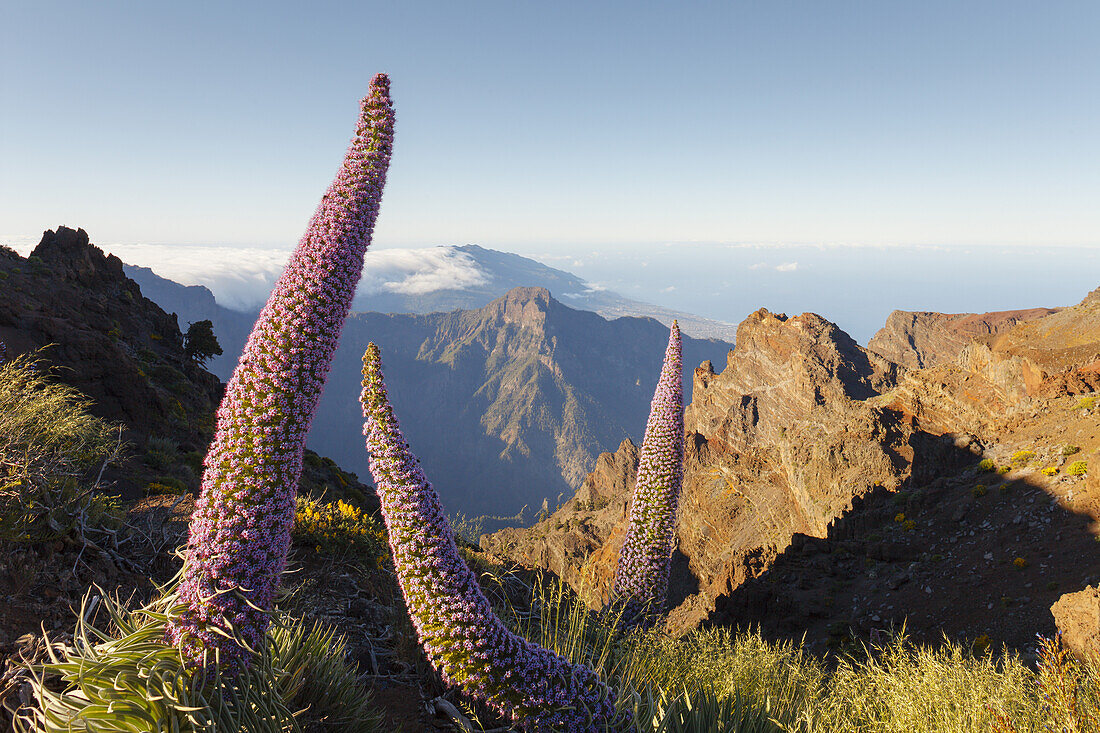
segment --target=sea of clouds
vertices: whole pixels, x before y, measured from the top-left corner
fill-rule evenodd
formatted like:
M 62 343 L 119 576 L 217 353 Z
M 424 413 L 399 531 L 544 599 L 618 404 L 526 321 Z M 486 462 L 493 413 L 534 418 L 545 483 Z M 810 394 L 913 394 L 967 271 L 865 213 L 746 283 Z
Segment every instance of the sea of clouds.
M 104 250 L 116 255 L 127 264 L 148 267 L 160 276 L 185 285 L 203 285 L 211 290 L 219 304 L 232 309 L 247 311 L 261 307 L 282 270 L 290 253 L 290 249 L 191 245 L 119 244 L 102 246 Z M 363 275 L 357 294 L 363 296 L 386 292 L 409 295 L 420 295 L 443 289 L 460 289 L 485 285 L 490 277 L 479 268 L 473 258 L 451 246 L 414 249 L 368 250 L 365 256 Z

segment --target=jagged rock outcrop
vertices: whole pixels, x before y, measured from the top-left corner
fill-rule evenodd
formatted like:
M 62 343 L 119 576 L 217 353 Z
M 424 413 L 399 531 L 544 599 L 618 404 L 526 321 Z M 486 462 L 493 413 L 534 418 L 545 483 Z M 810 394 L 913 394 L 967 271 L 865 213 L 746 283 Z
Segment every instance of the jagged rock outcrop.
M 1043 308 L 1028 309 L 974 314 L 947 314 L 932 312 L 893 311 L 882 328 L 868 341 L 868 349 L 895 363 L 910 369 L 924 368 L 943 363 L 954 362 L 968 345 L 974 342 L 988 342 L 991 338 L 1012 328 L 1017 324 L 1055 313 L 1059 309 Z
M 1033 407 L 1035 399 L 1087 393 L 1100 387 L 1100 294 L 1099 290 L 1088 295 L 1080 304 L 1060 309 L 1036 309 L 989 314 L 971 318 L 1009 325 L 991 331 L 967 332 L 956 328 L 955 335 L 970 333 L 969 339 L 949 359 L 947 350 L 942 351 L 926 369 L 906 371 L 885 400 L 891 407 L 913 418 L 921 429 L 936 433 L 965 432 L 981 435 L 991 433 L 996 425 L 1015 414 Z
M 41 241 L 26 260 L 8 248 L 0 248 L 0 339 L 8 344 L 9 354 L 28 352 L 49 345 L 42 358 L 57 369 L 56 375 L 94 400 L 93 412 L 105 418 L 126 424 L 133 436 L 155 435 L 175 438 L 194 450 L 210 436 L 213 412 L 222 390 L 219 380 L 185 356 L 178 321 L 142 295 L 138 285 L 124 275 L 122 261 L 91 244 L 87 232 L 63 227 L 44 233 Z
M 879 486 L 896 489 L 910 470 L 913 455 L 911 427 L 895 413 L 868 401 L 895 383 L 895 366 L 862 348 L 833 324 L 813 313 L 791 318 L 761 310 L 748 317 L 738 328 L 736 348 L 728 354 L 726 368 L 717 375 L 709 361 L 694 371 L 692 404 L 686 410 L 685 472 L 678 533 L 679 557 L 674 563 L 670 601 L 670 627 L 684 629 L 698 622 L 721 594 L 761 572 L 775 551 L 786 546 L 795 533 L 823 536 L 834 519 L 850 507 L 853 499 Z M 483 537 L 485 549 L 553 570 L 575 585 L 582 585 L 586 600 L 596 605 L 605 598 L 625 524 L 629 477 L 621 473 L 609 477 L 606 468 L 630 471 L 630 447 L 623 447 L 613 456 L 601 456 L 602 469 L 588 478 L 586 492 L 530 530 L 513 530 Z M 588 506 L 588 495 L 609 501 L 607 507 Z
M 634 488 L 639 458 L 638 448 L 630 439 L 624 439 L 617 450 L 600 454 L 593 469 L 573 498 L 547 516 L 540 516 L 533 528 L 508 528 L 481 537 L 482 550 L 526 565 L 550 570 L 576 590 L 591 607 L 600 607 L 606 601 L 627 525 L 630 499 Z
M 1074 656 L 1083 661 L 1095 660 L 1100 654 L 1100 588 L 1090 585 L 1081 591 L 1064 594 L 1050 609 L 1055 620 L 1055 624 L 1062 636 L 1062 643 Z

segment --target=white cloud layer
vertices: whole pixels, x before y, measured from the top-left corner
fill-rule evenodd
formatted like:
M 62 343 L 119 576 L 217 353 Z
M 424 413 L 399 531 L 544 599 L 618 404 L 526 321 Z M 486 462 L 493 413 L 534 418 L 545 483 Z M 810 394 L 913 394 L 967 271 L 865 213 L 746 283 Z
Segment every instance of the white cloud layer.
M 104 245 L 102 249 L 116 255 L 126 263 L 150 268 L 159 275 L 185 285 L 204 285 L 212 291 L 219 304 L 237 310 L 250 310 L 262 306 L 289 256 L 289 250 L 237 247 L 130 244 L 126 245 Z M 368 251 L 365 256 L 363 276 L 356 295 L 361 296 L 385 292 L 408 295 L 421 295 L 443 289 L 459 289 L 487 284 L 490 280 L 471 256 L 450 246 L 416 249 L 399 249 Z
M 368 251 L 365 258 L 363 278 L 358 291 L 359 296 L 386 292 L 409 295 L 421 295 L 443 289 L 461 289 L 489 284 L 489 276 L 479 268 L 477 262 L 469 255 L 450 246 L 416 249 L 396 249 Z
M 211 290 L 219 304 L 232 309 L 249 310 L 262 306 L 289 256 L 289 250 L 240 247 L 134 244 L 119 245 L 101 245 L 104 250 L 114 254 L 127 264 L 148 267 L 161 276 L 185 285 L 203 285 Z
M 792 272 L 798 269 L 798 261 L 792 262 L 784 263 L 777 265 L 775 269 L 780 272 Z

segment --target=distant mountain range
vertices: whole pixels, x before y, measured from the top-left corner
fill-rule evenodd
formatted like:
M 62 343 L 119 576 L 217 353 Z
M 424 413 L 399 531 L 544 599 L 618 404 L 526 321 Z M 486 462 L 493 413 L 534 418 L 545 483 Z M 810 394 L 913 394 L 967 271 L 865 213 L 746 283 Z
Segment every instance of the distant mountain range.
M 391 313 L 426 313 L 479 308 L 515 287 L 544 287 L 562 303 L 611 318 L 626 316 L 651 317 L 666 325 L 678 318 L 683 333 L 701 338 L 715 338 L 732 341 L 735 334 L 734 325 L 637 301 L 592 285 L 574 274 L 548 266 L 527 257 L 471 245 L 408 249 L 370 250 L 365 257 L 363 276 L 352 310 Z M 240 308 L 241 297 L 233 296 L 233 301 L 218 301 L 218 305 L 231 306 L 237 310 L 257 312 L 264 296 L 254 293 L 243 301 L 257 302 L 254 308 Z M 143 285 L 149 269 L 127 265 L 126 273 Z M 188 290 L 188 300 L 196 297 L 193 290 Z M 212 305 L 216 298 L 211 294 L 206 300 Z
M 555 299 L 547 288 L 515 287 L 480 307 L 423 314 L 355 312 L 348 319 L 309 441 L 310 447 L 365 477 L 368 473 L 358 401 L 361 354 L 370 340 L 380 344 L 391 397 L 405 433 L 450 510 L 474 514 L 511 515 L 525 505 L 536 511 L 545 498 L 555 506 L 559 494 L 572 495 L 602 452 L 612 450 L 627 436 L 640 442 L 667 339 L 667 327 L 653 318 L 623 316 L 609 320 L 596 313 L 572 308 Z M 187 322 L 210 319 L 225 353 L 209 366 L 223 381 L 230 377 L 256 316 L 222 308 L 205 287 L 179 285 L 145 268 L 126 266 L 126 273 L 140 285 L 144 295 L 178 316 L 185 331 Z M 391 299 L 392 306 L 432 308 L 485 299 L 495 286 L 487 282 L 469 289 L 435 290 L 418 300 Z M 724 360 L 731 342 L 684 336 L 685 398 L 691 395 L 691 367 L 706 360 Z M 475 248 L 485 260 L 505 263 L 491 271 L 499 284 L 521 276 L 530 259 Z M 546 267 L 543 275 L 558 286 L 580 286 L 579 279 Z M 604 295 L 608 304 L 631 301 Z
M 608 318 L 627 316 L 651 317 L 668 326 L 677 318 L 683 333 L 700 338 L 715 338 L 733 342 L 736 330 L 735 325 L 630 299 L 611 291 L 594 287 L 574 274 L 554 268 L 520 255 L 488 249 L 475 245 L 465 245 L 416 250 L 381 250 L 367 253 L 363 282 L 352 310 L 394 313 L 424 313 L 479 308 L 515 287 L 543 287 L 561 302 L 575 308 L 592 311 Z M 446 286 L 458 282 L 462 287 Z

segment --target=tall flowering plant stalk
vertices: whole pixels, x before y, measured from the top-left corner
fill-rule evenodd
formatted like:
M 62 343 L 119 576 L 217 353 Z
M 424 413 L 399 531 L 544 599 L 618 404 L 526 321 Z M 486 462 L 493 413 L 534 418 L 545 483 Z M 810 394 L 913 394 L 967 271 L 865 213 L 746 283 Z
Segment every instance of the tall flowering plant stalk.
M 673 322 L 662 368 L 652 401 L 639 461 L 639 465 L 630 513 L 630 519 L 613 583 L 612 602 L 624 605 L 623 620 L 646 622 L 664 610 L 683 473 L 684 439 L 681 339 L 678 323 Z
M 226 633 L 232 631 L 248 646 L 257 648 L 268 626 L 268 613 L 285 563 L 295 511 L 295 498 L 305 441 L 357 283 L 376 220 L 392 148 L 394 117 L 386 74 L 373 77 L 368 96 L 362 100 L 357 130 L 333 183 L 329 187 L 258 318 L 217 413 L 217 432 L 205 459 L 201 493 L 191 520 L 185 569 L 178 593 L 187 611 L 172 621 L 166 636 L 194 662 L 218 662 L 225 670 L 236 670 L 246 659 L 246 651 Z
M 514 721 L 524 731 L 581 733 L 625 730 L 624 719 L 616 716 L 613 693 L 590 668 L 572 664 L 562 657 L 511 633 L 494 613 L 470 569 L 462 559 L 438 497 L 404 439 L 386 394 L 379 348 L 371 342 L 364 355 L 362 402 L 365 419 L 364 434 L 401 589 L 420 641 L 432 663 L 449 684 L 455 684 Z

